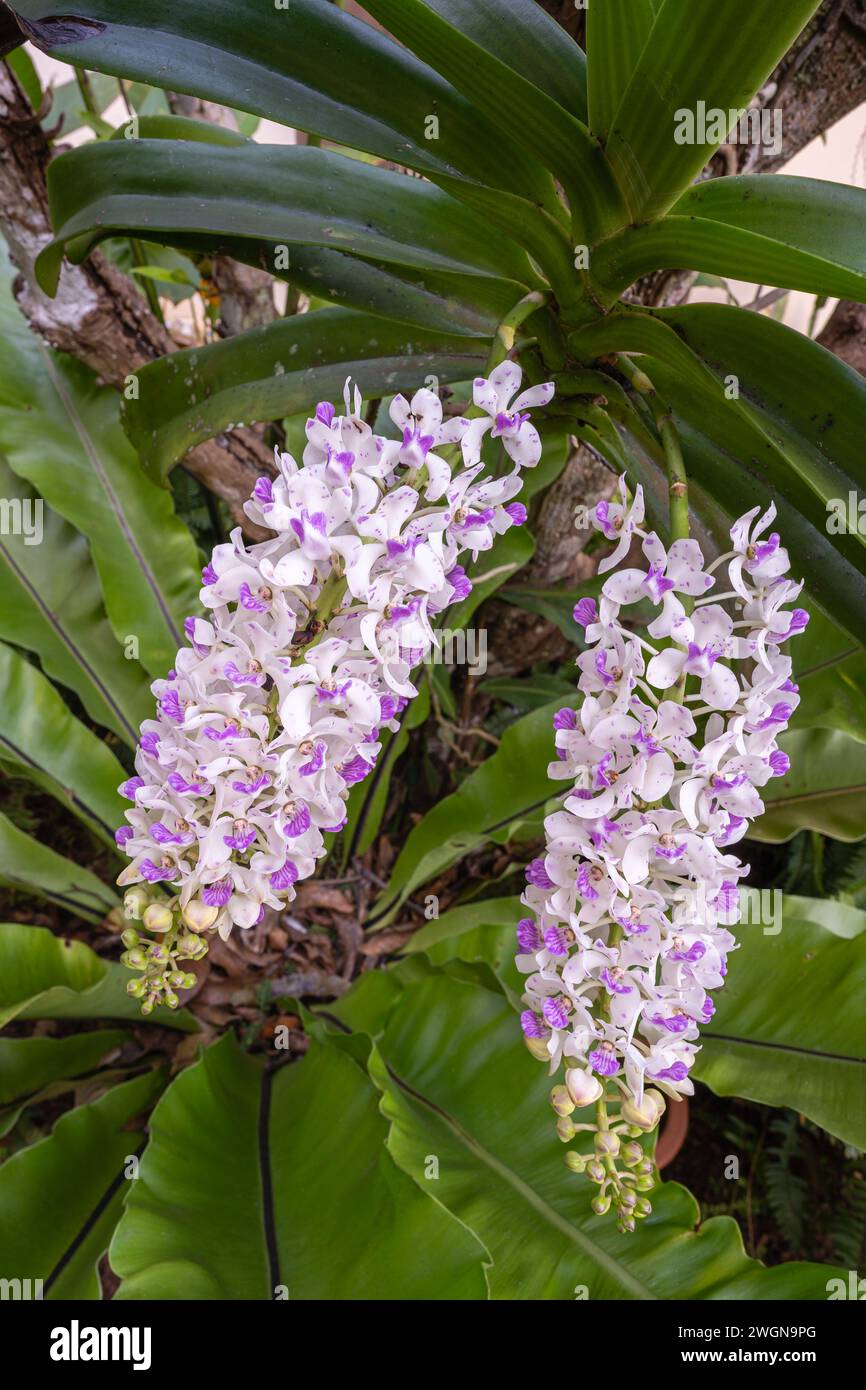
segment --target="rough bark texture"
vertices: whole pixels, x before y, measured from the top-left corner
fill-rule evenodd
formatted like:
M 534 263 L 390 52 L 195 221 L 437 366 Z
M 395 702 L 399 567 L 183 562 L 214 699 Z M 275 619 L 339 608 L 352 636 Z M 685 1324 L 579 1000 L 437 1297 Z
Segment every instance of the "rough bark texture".
M 19 273 L 15 285 L 16 298 L 30 324 L 51 346 L 72 354 L 92 368 L 101 380 L 117 387 L 146 363 L 176 349 L 176 345 L 133 284 L 96 250 L 81 267 L 64 265 L 56 298 L 47 298 L 36 284 L 33 268 L 37 254 L 51 238 L 45 178 L 51 151 L 43 131 L 7 65 L 0 62 L 0 225 Z M 184 466 L 227 503 L 234 517 L 248 525 L 240 509 L 262 471 L 273 472 L 272 454 L 252 430 L 239 430 L 199 445 L 187 456 Z
M 841 300 L 816 340 L 858 372 L 866 378 L 866 305 Z
M 211 278 L 219 294 L 219 317 L 215 328 L 220 337 L 228 337 L 263 326 L 273 321 L 276 316 L 273 278 L 265 271 L 225 257 L 216 257 L 211 264 Z M 167 91 L 166 95 L 170 108 L 175 114 L 202 121 L 206 121 L 226 129 L 238 130 L 235 114 L 225 106 L 195 96 Z

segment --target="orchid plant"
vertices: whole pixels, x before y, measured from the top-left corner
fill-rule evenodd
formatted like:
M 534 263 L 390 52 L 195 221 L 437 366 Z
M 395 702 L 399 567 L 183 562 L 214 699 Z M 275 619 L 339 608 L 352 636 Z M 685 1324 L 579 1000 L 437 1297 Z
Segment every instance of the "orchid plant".
M 663 1112 L 703 1087 L 802 1115 L 832 1143 L 866 1151 L 856 1078 L 862 1069 L 866 923 L 861 901 L 785 896 L 785 932 L 747 935 L 739 920 L 748 858 L 766 883 L 765 850 L 803 832 L 856 843 L 866 824 L 866 545 L 856 523 L 830 529 L 865 486 L 866 383 L 812 338 L 759 311 L 652 293 L 673 272 L 684 296 L 694 275 L 866 302 L 862 190 L 783 174 L 718 176 L 719 123 L 682 121 L 695 108 L 767 113 L 772 74 L 816 14 L 819 0 L 592 0 L 582 48 L 533 0 L 365 0 L 361 16 L 330 0 L 75 0 L 8 0 L 5 29 L 80 72 L 90 138 L 53 151 L 47 174 L 52 237 L 22 237 L 0 310 L 0 475 L 9 498 L 46 505 L 51 561 L 13 535 L 0 548 L 0 753 L 85 828 L 86 865 L 0 816 L 0 877 L 49 901 L 72 940 L 16 919 L 0 928 L 3 1021 L 96 1019 L 92 1031 L 0 1040 L 0 1120 L 19 1148 L 0 1167 L 0 1218 L 11 1213 L 2 1274 L 44 1276 L 47 1297 L 100 1298 L 105 1253 L 123 1298 L 556 1298 L 826 1298 L 828 1265 L 791 1260 L 766 1270 L 730 1215 L 707 1219 L 679 1183 L 659 1181 L 653 1140 Z M 97 253 L 88 272 L 111 282 L 131 256 L 153 306 L 185 293 L 201 311 L 201 340 L 142 364 L 134 314 L 122 327 L 136 349 L 121 401 L 71 358 L 41 347 L 18 313 L 12 289 L 38 328 L 49 296 L 64 319 L 76 266 Z M 423 670 L 446 618 L 460 626 L 495 597 L 556 622 L 576 650 L 577 688 L 559 658 L 481 683 Z M 566 496 L 578 447 L 610 480 L 591 495 L 593 592 L 522 583 L 546 502 Z M 226 466 L 207 480 L 235 517 L 192 535 L 181 464 L 204 443 Z M 255 269 L 272 319 L 231 332 L 214 271 Z M 20 1115 L 68 1093 L 75 1101 L 38 1144 L 21 1137 Z M 344 930 L 324 925 L 305 897 L 336 886 Z M 279 144 L 252 138 L 260 118 L 283 126 Z M 449 756 L 455 731 L 485 756 Z
M 592 1134 L 591 1152 L 567 1151 L 566 1164 L 599 1185 L 592 1209 L 601 1216 L 615 1204 L 621 1232 L 650 1214 L 653 1165 L 637 1138 L 657 1128 L 667 1102 L 695 1092 L 691 1076 L 700 1029 L 716 1012 L 712 993 L 723 985 L 735 937 L 729 929 L 738 919 L 738 883 L 750 870 L 730 851 L 764 809 L 759 789 L 789 771 L 790 759 L 778 743 L 799 700 L 791 660 L 781 646 L 807 627 L 808 613 L 792 607 L 804 586 L 785 577 L 791 564 L 777 532 L 767 533 L 777 509 L 754 507 L 731 527 L 732 548 L 707 566 L 697 541 L 678 537 L 667 550 L 656 533 L 644 531 L 644 498 L 639 484 L 630 500 L 623 477 L 618 503 L 599 502 L 594 525 L 617 546 L 598 566 L 606 577 L 599 602 L 582 598 L 573 618 L 585 629 L 587 648 L 578 659 L 581 708 L 563 707 L 554 718 L 557 757 L 549 776 L 572 783 L 561 807 L 545 820 L 546 854 L 529 864 L 524 902 L 533 915 L 518 924 L 518 969 L 528 976 L 521 1024 L 530 1051 L 565 1077 L 550 1093 L 561 1141 Z M 628 608 L 643 597 L 657 609 L 644 638 L 628 627 Z M 639 536 L 648 568 L 614 568 Z M 595 1104 L 594 1121 L 570 1118 Z M 730 587 L 712 593 L 725 566 Z

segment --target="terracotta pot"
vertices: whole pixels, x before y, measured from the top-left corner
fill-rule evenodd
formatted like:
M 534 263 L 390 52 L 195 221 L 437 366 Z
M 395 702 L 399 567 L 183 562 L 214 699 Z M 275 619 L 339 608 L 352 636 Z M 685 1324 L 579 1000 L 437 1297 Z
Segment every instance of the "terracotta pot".
M 677 1102 L 668 1101 L 668 1106 L 656 1149 L 656 1162 L 661 1171 L 672 1162 L 679 1153 L 685 1141 L 689 1123 L 689 1103 L 687 1097 Z

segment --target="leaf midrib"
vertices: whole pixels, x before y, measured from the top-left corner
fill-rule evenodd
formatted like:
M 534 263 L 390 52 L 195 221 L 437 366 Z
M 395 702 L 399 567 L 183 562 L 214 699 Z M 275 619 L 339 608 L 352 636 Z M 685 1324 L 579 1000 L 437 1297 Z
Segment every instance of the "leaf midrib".
M 602 1270 L 641 1300 L 657 1300 L 658 1296 L 638 1278 L 626 1270 L 581 1230 L 570 1223 L 543 1199 L 512 1169 L 495 1156 L 466 1131 L 452 1115 L 409 1084 L 385 1061 L 386 1070 L 393 1081 L 399 1088 L 433 1113 L 476 1158 L 512 1188 L 543 1220 L 595 1262 Z

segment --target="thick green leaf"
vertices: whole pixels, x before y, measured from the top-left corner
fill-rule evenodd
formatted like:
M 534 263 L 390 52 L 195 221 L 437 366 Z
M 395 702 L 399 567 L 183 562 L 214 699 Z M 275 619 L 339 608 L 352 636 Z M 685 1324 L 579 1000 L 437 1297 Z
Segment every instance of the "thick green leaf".
M 0 641 L 0 760 L 32 779 L 82 819 L 91 830 L 114 848 L 114 830 L 122 821 L 126 806 L 117 789 L 127 774 L 105 742 L 74 717 L 52 684 L 20 653 Z
M 55 937 L 49 929 L 18 923 L 7 923 L 0 925 L 0 1024 L 4 1026 L 14 1018 L 39 1019 L 117 1018 L 142 1022 L 139 1003 L 127 994 L 126 985 L 132 974 L 121 964 L 104 961 L 82 942 Z M 197 1025 L 188 1013 L 160 1007 L 150 1016 L 152 1021 L 184 1031 L 196 1031 Z
M 866 622 L 866 538 L 856 533 L 828 535 L 828 507 L 834 499 L 845 498 L 865 471 L 859 441 L 866 414 L 866 384 L 856 373 L 811 340 L 761 315 L 722 305 L 696 305 L 647 313 L 612 314 L 598 324 L 571 337 L 575 349 L 588 356 L 613 351 L 646 352 L 645 370 L 675 411 L 687 448 L 689 473 L 729 513 L 745 512 L 763 498 L 775 500 L 779 513 L 778 527 L 790 552 L 796 576 L 808 577 L 814 596 L 855 636 Z
M 127 659 L 107 620 L 97 576 L 85 538 L 49 508 L 42 504 L 42 541 L 31 545 L 25 534 L 0 534 L 0 638 L 36 653 L 45 673 L 77 694 L 91 718 L 110 729 L 132 747 L 137 741 L 137 726 L 152 713 L 152 698 L 146 673 L 137 661 Z M 0 493 L 12 503 L 20 502 L 23 515 L 35 516 L 36 494 L 0 459 Z
M 346 377 L 350 376 L 367 396 L 383 396 L 420 387 L 432 373 L 442 381 L 464 380 L 483 366 L 488 353 L 485 340 L 435 335 L 336 308 L 280 320 L 266 327 L 206 347 L 175 353 L 141 369 L 139 399 L 126 402 L 125 421 L 131 438 L 152 476 L 161 477 L 195 444 L 216 434 L 232 422 L 267 420 L 309 409 L 320 399 L 341 400 Z
M 791 769 L 785 776 L 773 779 L 761 792 L 767 810 L 750 832 L 753 838 L 774 843 L 786 841 L 803 829 L 817 830 L 839 840 L 852 841 L 862 839 L 866 830 L 866 744 L 839 731 L 819 728 L 799 729 L 795 727 L 779 741 L 791 759 Z
M 683 1188 L 669 1182 L 652 1194 L 653 1211 L 634 1240 L 623 1239 L 616 1230 L 613 1214 L 600 1219 L 591 1214 L 592 1183 L 567 1172 L 551 1118 L 548 1075 L 521 1045 L 516 1013 L 499 993 L 441 975 L 406 987 L 372 1058 L 371 1072 L 383 1092 L 382 1110 L 391 1124 L 388 1150 L 423 1190 L 430 1190 L 424 1163 L 431 1153 L 440 1159 L 434 1196 L 483 1240 L 493 1260 L 488 1276 L 493 1299 L 573 1299 L 580 1284 L 591 1299 L 719 1299 L 826 1298 L 827 1267 L 790 1263 L 769 1271 L 746 1257 L 735 1222 L 718 1216 L 700 1224 L 697 1203 Z M 471 1066 L 454 1066 L 453 1057 L 471 1058 Z
M 79 1033 L 65 1038 L 32 1037 L 0 1040 L 0 1134 L 8 1132 L 24 1108 L 47 1098 L 62 1094 L 104 1076 L 98 1065 L 121 1046 L 130 1034 L 116 1030 L 105 1030 L 100 1032 Z
M 0 304 L 0 450 L 15 473 L 29 481 L 48 505 L 84 534 L 90 544 L 114 634 L 122 644 L 136 638 L 142 664 L 154 674 L 164 674 L 180 646 L 182 619 L 193 609 L 199 588 L 197 549 L 187 528 L 174 514 L 170 495 L 146 479 L 117 421 L 118 399 L 111 389 L 98 387 L 92 374 L 79 363 L 52 352 L 31 332 L 13 301 L 7 281 L 3 286 Z
M 656 17 L 651 42 L 645 45 L 618 110 L 605 151 L 629 205 L 632 220 L 647 220 L 664 212 L 698 175 L 724 137 L 705 139 L 706 131 L 695 129 L 693 143 L 676 143 L 678 113 L 718 110 L 740 114 L 817 9 L 821 0 L 790 0 L 781 7 L 776 0 L 728 0 L 722 5 L 709 2 L 684 4 L 679 0 L 666 0 Z
M 574 684 L 561 676 L 542 674 L 525 677 L 491 677 L 479 683 L 477 688 L 478 694 L 494 698 L 523 712 L 535 709 L 555 699 L 563 703 L 573 697 Z
M 261 261 L 268 269 L 277 265 L 276 247 L 308 244 L 351 252 L 402 267 L 491 275 L 529 282 L 533 276 L 523 251 L 503 238 L 491 239 L 485 221 L 431 184 L 311 146 L 202 146 L 187 140 L 93 141 L 52 162 L 49 171 L 49 192 L 55 239 L 38 258 L 37 271 L 44 290 L 54 293 L 64 250 L 75 262 L 83 259 L 96 241 L 117 233 L 136 232 L 154 241 L 193 240 L 204 248 L 236 250 L 235 242 L 261 243 Z
M 21 830 L 4 815 L 0 814 L 0 881 L 26 892 L 44 897 L 78 917 L 98 924 L 119 903 L 113 891 L 94 874 L 44 845 Z
M 564 29 L 533 0 L 428 0 L 429 7 L 458 29 L 584 122 L 587 115 L 587 83 L 586 60 L 580 46 L 569 38 Z
M 93 21 L 73 43 L 49 22 L 57 13 L 56 0 L 16 0 L 17 12 L 34 26 L 33 42 L 62 61 L 149 81 L 234 106 L 426 173 L 464 175 L 552 200 L 550 183 L 520 148 L 500 133 L 492 120 L 422 62 L 362 21 L 321 0 L 292 0 L 287 10 L 256 0 L 236 0 L 215 8 L 211 0 L 187 0 L 181 9 L 173 0 L 76 0 L 75 15 Z
M 462 783 L 457 792 L 441 801 L 412 829 L 392 869 L 388 888 L 367 923 L 379 927 L 389 921 L 417 885 L 425 882 L 486 842 L 505 843 L 524 821 L 539 826 L 546 804 L 558 794 L 556 785 L 549 780 L 547 770 L 553 754 L 552 717 L 560 701 L 533 711 L 512 724 L 504 733 L 500 747 Z
M 620 195 L 600 143 L 590 135 L 583 123 L 487 49 L 455 27 L 422 0 L 370 0 L 366 8 L 402 42 L 437 69 L 450 82 L 482 109 L 495 111 L 499 127 L 530 152 L 559 179 L 569 198 L 574 219 L 588 240 L 617 222 L 623 210 Z
M 862 1001 L 866 985 L 866 914 L 831 903 L 785 897 L 782 902 L 779 934 L 764 934 L 769 923 L 739 926 L 742 948 L 731 955 L 725 988 L 716 995 L 717 1011 L 710 1025 L 703 1029 L 695 1074 L 719 1095 L 740 1095 L 767 1105 L 791 1107 L 855 1147 L 866 1150 L 866 1114 L 862 1102 L 866 1071 L 866 1040 L 862 1019 Z M 852 935 L 852 918 L 856 915 L 856 935 Z
M 795 717 L 795 728 L 813 727 L 835 729 L 866 742 L 866 652 L 818 610 L 813 607 L 809 626 L 793 645 L 794 677 L 799 689 L 800 700 Z
M 315 1043 L 302 1063 L 269 1072 L 239 1048 L 230 1032 L 175 1081 L 156 1109 L 139 1181 L 128 1194 L 126 1210 L 110 1248 L 111 1265 L 123 1280 L 118 1297 L 174 1299 L 475 1299 L 484 1297 L 483 1251 L 472 1235 L 413 1186 L 388 1157 L 383 1144 L 387 1128 L 376 1110 L 373 1089 L 362 1067 L 334 1043 Z
M 620 104 L 649 37 L 655 18 L 654 0 L 602 0 L 601 4 L 591 4 L 586 7 L 587 50 L 588 124 L 593 134 L 603 140 L 608 137 Z
M 689 189 L 665 218 L 625 230 L 592 250 L 592 274 L 611 296 L 619 295 L 640 277 L 660 268 L 690 268 L 766 285 L 779 286 L 820 294 L 866 300 L 866 247 L 863 236 L 866 190 L 824 181 L 779 175 L 775 176 L 744 176 L 706 180 Z
M 62 1300 L 100 1299 L 101 1293 L 97 1264 L 108 1245 L 120 1214 L 129 1158 L 142 1152 L 145 1142 L 142 1118 L 164 1083 L 159 1073 L 152 1072 L 111 1090 L 97 1101 L 62 1115 L 49 1137 L 13 1155 L 0 1168 L 0 1273 L 4 1279 L 41 1279 L 43 1298 Z

